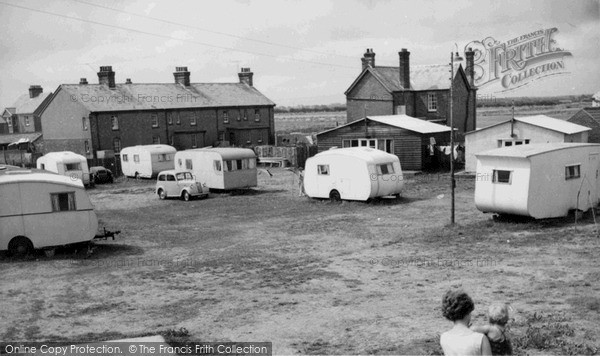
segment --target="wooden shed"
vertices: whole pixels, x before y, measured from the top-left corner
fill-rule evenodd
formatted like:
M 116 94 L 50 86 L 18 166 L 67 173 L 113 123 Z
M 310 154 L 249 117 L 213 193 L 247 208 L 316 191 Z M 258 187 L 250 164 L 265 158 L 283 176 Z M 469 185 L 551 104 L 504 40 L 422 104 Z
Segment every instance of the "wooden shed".
M 437 169 L 440 165 L 435 146 L 447 146 L 450 141 L 450 127 L 404 115 L 388 115 L 384 116 L 370 116 L 317 134 L 317 142 L 319 153 L 334 147 L 342 148 L 349 147 L 370 147 L 394 154 L 399 157 L 403 170 L 422 170 Z

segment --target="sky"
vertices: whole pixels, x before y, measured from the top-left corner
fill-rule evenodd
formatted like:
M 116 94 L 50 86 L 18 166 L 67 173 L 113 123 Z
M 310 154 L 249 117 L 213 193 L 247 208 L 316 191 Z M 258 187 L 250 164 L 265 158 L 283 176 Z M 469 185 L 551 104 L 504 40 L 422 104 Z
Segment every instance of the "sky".
M 509 92 L 501 92 L 496 84 L 479 88 L 478 94 L 498 96 L 542 96 L 592 94 L 600 90 L 600 0 L 559 1 L 555 0 L 524 0 L 494 1 L 468 0 L 446 1 L 357 0 L 240 0 L 196 1 L 51 0 L 0 0 L 0 108 L 8 107 L 32 85 L 41 85 L 45 92 L 54 91 L 61 84 L 76 84 L 83 76 L 91 83 L 98 83 L 99 66 L 112 65 L 118 84 L 129 78 L 135 83 L 172 83 L 175 66 L 187 66 L 191 74 L 191 81 L 196 83 L 237 82 L 239 67 L 249 67 L 254 74 L 254 86 L 279 106 L 312 105 L 345 103 L 345 92 L 361 71 L 361 57 L 367 48 L 372 48 L 376 55 L 376 65 L 398 66 L 398 50 L 409 49 L 411 65 L 448 64 L 451 52 L 457 48 L 462 52 L 467 44 L 491 37 L 501 43 L 542 29 L 558 28 L 553 38 L 556 46 L 573 54 L 564 58 L 563 75 L 550 76 Z

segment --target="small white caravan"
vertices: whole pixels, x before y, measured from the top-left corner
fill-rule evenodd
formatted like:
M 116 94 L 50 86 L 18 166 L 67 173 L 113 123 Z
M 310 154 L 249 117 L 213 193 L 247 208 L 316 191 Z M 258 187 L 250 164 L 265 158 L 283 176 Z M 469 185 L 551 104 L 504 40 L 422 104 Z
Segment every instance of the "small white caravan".
M 220 189 L 225 190 L 256 187 L 257 185 L 256 155 L 252 149 L 224 147 L 222 148 L 213 148 L 191 149 L 177 152 L 175 155 L 175 169 L 178 171 L 191 171 L 197 181 L 207 185 L 210 189 Z
M 140 145 L 123 148 L 120 152 L 121 169 L 124 175 L 128 177 L 143 178 L 150 178 L 154 177 L 161 171 L 174 169 L 173 158 L 176 152 L 175 148 L 168 145 L 157 144 L 153 145 Z
M 0 234 L 0 250 L 7 250 L 16 255 L 24 255 L 33 250 L 82 242 L 91 241 L 96 235 L 98 228 L 98 221 L 88 195 L 81 181 L 57 174 L 35 169 L 29 170 L 18 168 L 0 166 Z
M 310 158 L 306 162 L 304 176 L 304 189 L 307 195 L 312 198 L 329 198 L 333 200 L 358 200 L 365 201 L 371 198 L 394 195 L 399 196 L 404 185 L 403 176 L 399 159 L 396 155 L 390 154 L 380 150 L 364 147 L 353 147 L 351 148 L 332 149 L 320 153 Z
M 94 184 L 90 179 L 90 175 L 87 160 L 84 156 L 68 151 L 63 151 L 61 152 L 50 152 L 37 159 L 36 166 L 37 168 L 69 177 L 72 179 L 80 179 L 84 185 Z
M 528 216 L 538 219 L 567 216 L 570 210 L 585 211 L 598 205 L 600 184 L 599 172 L 600 166 L 600 145 L 584 143 L 543 143 L 499 148 L 477 154 L 477 168 L 475 190 L 475 203 L 477 208 L 483 212 Z

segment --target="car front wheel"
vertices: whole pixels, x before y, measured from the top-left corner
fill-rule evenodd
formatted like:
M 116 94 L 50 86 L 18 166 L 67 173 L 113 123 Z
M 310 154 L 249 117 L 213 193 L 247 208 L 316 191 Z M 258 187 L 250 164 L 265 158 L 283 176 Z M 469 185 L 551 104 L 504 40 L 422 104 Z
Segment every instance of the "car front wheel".
M 159 197 L 161 200 L 165 200 L 167 196 L 165 191 L 163 189 L 159 189 L 158 193 Z
M 191 198 L 190 194 L 186 191 L 185 191 L 182 193 L 182 197 L 184 201 L 189 201 Z

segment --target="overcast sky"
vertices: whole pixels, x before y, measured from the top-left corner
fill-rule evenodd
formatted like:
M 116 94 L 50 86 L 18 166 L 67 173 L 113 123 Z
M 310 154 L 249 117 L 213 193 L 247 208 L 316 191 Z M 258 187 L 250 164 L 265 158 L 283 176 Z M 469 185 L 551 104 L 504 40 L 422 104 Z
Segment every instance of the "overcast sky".
M 541 29 L 556 27 L 558 31 L 554 38 L 558 47 L 571 51 L 572 57 L 564 58 L 568 74 L 537 81 L 526 87 L 510 92 L 510 96 L 589 94 L 600 91 L 600 0 L 566 1 L 518 0 L 512 1 L 397 1 L 336 0 L 296 1 L 273 0 L 255 1 L 146 1 L 90 0 L 28 1 L 0 0 L 0 107 L 9 106 L 33 84 L 42 85 L 45 92 L 54 91 L 61 83 L 78 83 L 80 77 L 86 77 L 90 83 L 97 83 L 98 66 L 111 64 L 120 84 L 128 77 L 135 83 L 172 82 L 175 66 L 187 66 L 191 73 L 191 82 L 236 82 L 239 67 L 250 67 L 254 74 L 254 86 L 280 106 L 339 103 L 345 102 L 344 92 L 360 72 L 362 55 L 367 47 L 376 52 L 376 65 L 398 65 L 398 50 L 406 47 L 411 53 L 411 65 L 447 63 L 455 42 L 461 50 L 471 41 L 492 37 L 501 42 Z M 496 89 L 483 87 L 479 94 L 494 93 Z

